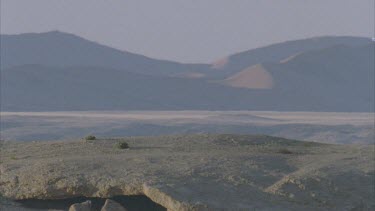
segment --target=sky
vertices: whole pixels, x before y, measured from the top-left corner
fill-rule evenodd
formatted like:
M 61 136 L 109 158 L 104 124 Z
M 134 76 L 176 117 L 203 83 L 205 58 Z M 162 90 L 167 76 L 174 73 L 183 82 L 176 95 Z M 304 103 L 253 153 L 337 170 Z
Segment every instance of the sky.
M 209 63 L 231 54 L 283 41 L 328 35 L 346 35 L 368 37 L 374 37 L 374 0 L 156 0 L 27 0 L 1 0 L 0 23 L 1 34 L 16 34 L 30 32 L 43 32 L 57 30 L 74 34 L 118 49 L 140 54 L 155 58 L 184 62 L 200 62 Z

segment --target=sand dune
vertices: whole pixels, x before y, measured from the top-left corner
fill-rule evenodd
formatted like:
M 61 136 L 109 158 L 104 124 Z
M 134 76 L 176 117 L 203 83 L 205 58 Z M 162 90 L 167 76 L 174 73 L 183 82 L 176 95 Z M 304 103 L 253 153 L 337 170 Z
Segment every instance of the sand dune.
M 271 89 L 273 86 L 273 79 L 271 74 L 261 65 L 256 65 L 245 69 L 228 78 L 223 81 L 223 84 L 229 85 L 230 86 L 239 88 L 258 89 Z

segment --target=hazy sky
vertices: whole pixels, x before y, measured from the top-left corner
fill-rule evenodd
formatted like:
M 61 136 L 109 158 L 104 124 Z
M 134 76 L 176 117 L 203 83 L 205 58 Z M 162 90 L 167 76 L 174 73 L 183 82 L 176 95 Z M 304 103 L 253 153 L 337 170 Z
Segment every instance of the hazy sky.
M 324 35 L 337 35 L 374 36 L 374 0 L 109 0 L 1 0 L 1 34 L 10 34 L 28 32 L 43 32 L 53 30 L 58 30 L 75 34 L 116 48 L 146 55 L 151 57 L 186 62 L 210 62 L 226 55 L 245 50 L 281 41 Z

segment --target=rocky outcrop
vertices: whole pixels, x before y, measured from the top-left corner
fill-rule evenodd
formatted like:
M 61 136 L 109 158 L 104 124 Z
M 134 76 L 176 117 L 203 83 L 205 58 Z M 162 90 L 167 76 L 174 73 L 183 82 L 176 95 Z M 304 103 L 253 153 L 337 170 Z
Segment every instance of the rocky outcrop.
M 86 201 L 81 203 L 77 203 L 70 206 L 69 211 L 91 211 L 91 201 L 87 200 L 89 201 Z
M 347 207 L 362 207 L 369 210 L 375 207 L 373 190 L 374 184 L 374 146 L 351 146 L 310 143 L 265 136 L 201 135 L 194 136 L 172 136 L 141 138 L 127 138 L 123 140 L 130 144 L 130 150 L 122 150 L 113 147 L 119 140 L 98 140 L 91 143 L 76 141 L 64 142 L 4 143 L 0 156 L 0 194 L 9 199 L 58 199 L 80 197 L 89 197 L 110 198 L 121 195 L 145 195 L 154 202 L 169 210 L 183 211 L 194 210 L 347 210 Z M 286 149 L 292 153 L 280 153 L 280 149 Z
M 110 199 L 107 199 L 105 202 L 104 206 L 102 207 L 101 211 L 127 211 L 127 209 L 126 209 L 118 203 Z

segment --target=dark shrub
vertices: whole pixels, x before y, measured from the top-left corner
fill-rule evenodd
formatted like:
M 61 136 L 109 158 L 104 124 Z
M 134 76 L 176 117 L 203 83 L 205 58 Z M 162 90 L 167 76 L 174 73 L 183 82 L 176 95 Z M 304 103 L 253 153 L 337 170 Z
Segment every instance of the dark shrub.
M 285 154 L 293 154 L 293 152 L 287 149 L 283 148 L 284 149 L 279 149 L 278 153 Z
M 116 143 L 116 147 L 120 149 L 128 149 L 129 148 L 129 144 L 128 143 L 124 141 L 121 141 Z
M 96 140 L 96 137 L 92 135 L 88 135 L 90 136 L 86 136 L 85 139 L 85 140 L 89 141 L 90 140 Z

